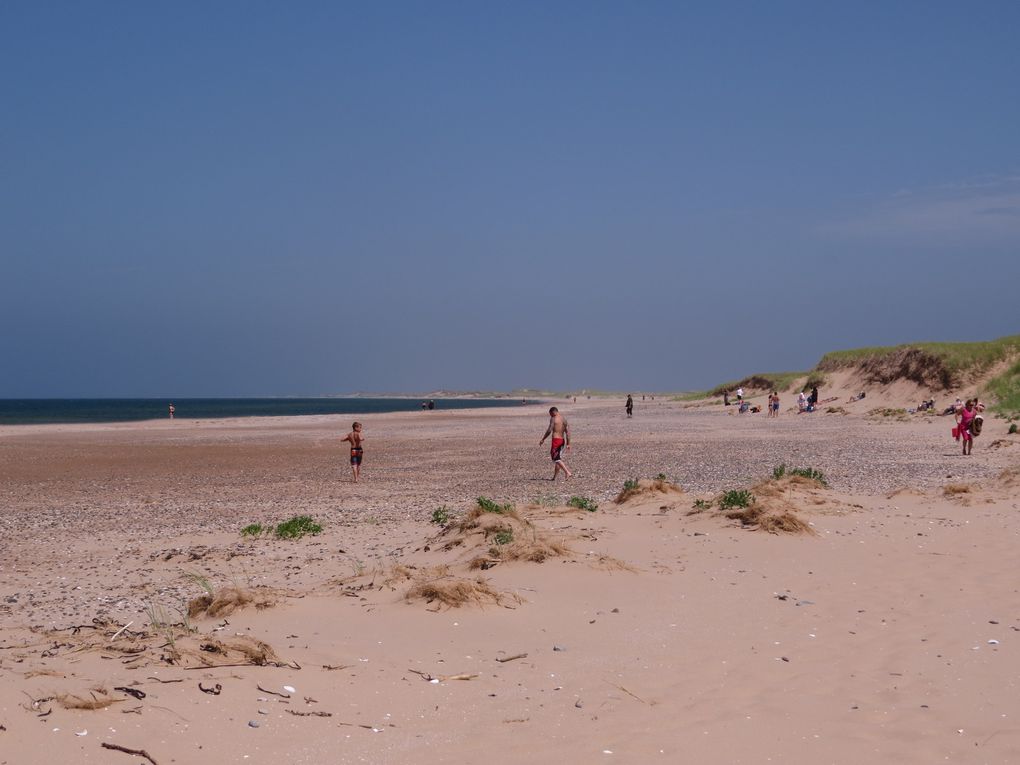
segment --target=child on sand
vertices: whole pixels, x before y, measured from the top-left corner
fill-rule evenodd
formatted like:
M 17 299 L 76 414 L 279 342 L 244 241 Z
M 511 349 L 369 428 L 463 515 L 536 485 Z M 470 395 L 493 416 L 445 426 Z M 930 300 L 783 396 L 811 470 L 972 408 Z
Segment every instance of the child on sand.
M 347 435 L 341 442 L 350 442 L 350 462 L 352 467 L 353 477 L 355 484 L 359 481 L 360 473 L 360 469 L 363 459 L 363 447 L 364 437 L 362 434 L 362 423 L 355 421 L 352 426 L 352 432 Z

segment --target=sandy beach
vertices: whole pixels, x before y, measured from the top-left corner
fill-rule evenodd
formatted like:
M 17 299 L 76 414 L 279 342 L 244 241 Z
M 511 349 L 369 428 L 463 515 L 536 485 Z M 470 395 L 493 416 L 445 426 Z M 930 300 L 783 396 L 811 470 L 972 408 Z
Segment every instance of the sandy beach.
M 1020 759 L 1020 600 L 1015 581 L 1020 439 L 992 418 L 968 459 L 950 437 L 951 417 L 876 415 L 874 401 L 841 404 L 847 414 L 782 415 L 778 420 L 660 399 L 636 402 L 635 417 L 625 418 L 622 401 L 585 400 L 560 404 L 573 430 L 572 481 L 552 483 L 548 447 L 540 447 L 548 405 L 366 416 L 363 482 L 354 485 L 340 440 L 352 418 L 338 416 L 0 427 L 0 763 L 314 763 L 711 762 L 715 763 L 1016 762 Z M 788 513 L 805 523 L 803 533 L 769 533 L 720 510 L 721 492 L 747 488 L 773 516 Z M 241 537 L 240 529 L 255 522 L 269 527 L 296 515 L 312 516 L 324 531 L 297 540 Z M 821 470 L 828 486 L 804 479 L 768 480 L 780 464 Z M 462 584 L 465 603 L 454 608 L 421 584 Z M 187 616 L 189 602 L 209 593 L 237 601 Z M 513 507 L 513 514 L 471 513 L 479 495 Z M 634 497 L 617 504 L 625 480 L 644 479 Z M 572 496 L 598 503 L 594 513 L 567 506 Z M 451 514 L 445 529 L 430 520 L 440 506 Z M 513 544 L 493 542 L 500 531 L 513 534 Z

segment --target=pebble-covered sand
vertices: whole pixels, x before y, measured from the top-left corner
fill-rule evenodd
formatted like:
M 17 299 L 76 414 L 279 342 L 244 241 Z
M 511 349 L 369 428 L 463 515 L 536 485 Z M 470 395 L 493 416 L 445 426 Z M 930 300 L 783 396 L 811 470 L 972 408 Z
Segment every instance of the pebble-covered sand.
M 637 402 L 635 417 L 627 419 L 621 402 L 584 401 L 561 406 L 571 425 L 574 447 L 568 459 L 576 477 L 552 483 L 548 447 L 537 444 L 547 425 L 546 404 L 517 409 L 388 414 L 365 418 L 366 452 L 362 483 L 353 484 L 341 438 L 349 419 L 335 416 L 77 426 L 6 427 L 0 431 L 0 539 L 0 569 L 7 585 L 0 618 L 64 624 L 98 615 L 118 617 L 140 612 L 143 599 L 179 599 L 189 595 L 181 571 L 195 569 L 209 575 L 294 588 L 315 588 L 331 577 L 386 559 L 401 545 L 400 523 L 426 521 L 438 506 L 463 509 L 481 495 L 516 503 L 556 503 L 578 494 L 604 503 L 615 497 L 625 480 L 664 474 L 690 492 L 704 494 L 745 487 L 766 476 L 779 464 L 822 470 L 836 492 L 881 496 L 900 487 L 932 488 L 953 481 L 978 481 L 997 475 L 1009 458 L 1009 448 L 981 449 L 996 438 L 994 420 L 970 459 L 958 455 L 947 418 L 916 418 L 906 423 L 865 415 L 785 414 L 777 420 L 734 413 L 734 409 L 688 407 L 672 401 Z M 309 543 L 320 563 L 294 562 L 286 542 L 242 540 L 238 530 L 251 523 L 274 524 L 300 513 L 315 517 L 330 533 Z

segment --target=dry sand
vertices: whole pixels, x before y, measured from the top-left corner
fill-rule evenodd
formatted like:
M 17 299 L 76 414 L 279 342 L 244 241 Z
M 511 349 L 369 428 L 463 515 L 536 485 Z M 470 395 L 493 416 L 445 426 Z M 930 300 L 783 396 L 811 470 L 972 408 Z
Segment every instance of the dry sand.
M 339 440 L 352 418 L 324 417 L 0 428 L 0 763 L 145 763 L 144 757 L 102 747 L 103 742 L 144 752 L 159 763 L 766 762 L 1020 762 L 1020 600 L 1015 579 L 1020 441 L 991 419 L 970 458 L 959 457 L 949 418 L 869 415 L 864 403 L 846 414 L 784 415 L 778 420 L 662 401 L 636 403 L 636 417 L 625 419 L 622 402 L 563 404 L 574 431 L 573 481 L 552 483 L 547 450 L 538 446 L 546 407 L 366 416 L 364 482 L 353 485 Z M 787 510 L 807 524 L 807 534 L 769 534 L 725 517 L 718 509 L 719 492 L 749 487 L 773 517 Z M 325 526 L 323 534 L 298 540 L 242 539 L 238 529 L 252 522 L 274 524 L 297 514 L 309 514 Z M 830 488 L 797 481 L 759 485 L 779 463 L 824 471 Z M 184 619 L 188 601 L 204 594 L 201 579 L 240 608 Z M 515 506 L 514 517 L 486 514 L 462 524 L 480 494 Z M 668 477 L 619 506 L 614 500 L 626 479 Z M 404 597 L 415 590 L 468 600 L 460 608 Z M 563 507 L 574 494 L 599 502 L 594 513 Z M 457 522 L 444 531 L 428 520 L 444 504 Z M 495 544 L 499 531 L 513 534 L 513 544 Z

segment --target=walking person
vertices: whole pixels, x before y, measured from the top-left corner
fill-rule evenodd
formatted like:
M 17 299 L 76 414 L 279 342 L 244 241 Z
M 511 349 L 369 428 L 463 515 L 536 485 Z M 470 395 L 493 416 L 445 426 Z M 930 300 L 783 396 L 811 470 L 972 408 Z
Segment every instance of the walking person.
M 634 404 L 633 399 L 631 394 L 628 394 L 625 405 L 627 417 L 632 417 Z
M 554 473 L 551 480 L 555 481 L 560 471 L 564 472 L 566 478 L 570 478 L 572 474 L 563 458 L 564 449 L 569 451 L 571 447 L 570 442 L 569 426 L 566 420 L 559 412 L 558 408 L 554 406 L 549 409 L 550 420 L 548 428 L 539 443 L 540 447 L 548 437 L 552 436 L 550 455 L 554 465 Z

